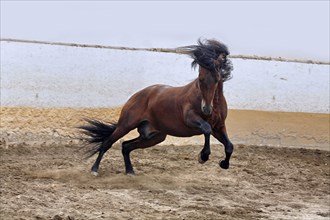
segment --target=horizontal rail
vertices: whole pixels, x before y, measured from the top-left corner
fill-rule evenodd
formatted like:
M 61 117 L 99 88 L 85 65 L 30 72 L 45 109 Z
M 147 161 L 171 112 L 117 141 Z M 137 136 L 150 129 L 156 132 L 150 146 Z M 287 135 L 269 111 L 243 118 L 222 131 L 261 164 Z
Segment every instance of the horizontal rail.
M 27 40 L 17 39 L 5 38 L 1 38 L 0 41 L 23 43 L 44 44 L 48 45 L 69 46 L 73 47 L 92 48 L 108 49 L 123 50 L 141 51 L 160 52 L 183 54 L 185 53 L 178 48 L 174 49 L 170 48 L 140 48 L 132 47 L 112 46 L 108 46 L 92 44 L 81 44 L 73 43 L 53 42 L 47 41 Z M 293 59 L 278 57 L 263 56 L 249 55 L 230 55 L 230 58 L 239 59 L 262 60 L 270 61 L 291 62 L 311 64 L 313 64 L 330 65 L 330 62 L 323 61 L 307 60 L 297 59 Z

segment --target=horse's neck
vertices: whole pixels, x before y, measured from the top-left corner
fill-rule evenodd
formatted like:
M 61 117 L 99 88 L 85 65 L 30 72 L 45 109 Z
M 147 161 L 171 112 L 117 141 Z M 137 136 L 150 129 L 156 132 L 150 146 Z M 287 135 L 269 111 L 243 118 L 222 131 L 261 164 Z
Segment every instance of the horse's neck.
M 220 101 L 221 97 L 222 99 L 223 93 L 223 81 L 219 81 L 215 94 L 213 101 L 216 106 Z M 198 78 L 196 79 L 187 85 L 188 86 L 193 89 L 196 93 L 195 95 L 198 94 L 197 97 L 201 97 L 199 86 L 199 82 Z
M 185 96 L 191 97 L 192 100 L 197 100 L 202 98 L 199 86 L 199 82 L 198 78 L 194 80 L 185 86 L 184 92 Z
M 223 81 L 220 80 L 219 82 L 216 90 L 216 94 L 222 95 L 223 91 Z
M 217 96 L 222 96 L 223 92 L 223 82 L 221 81 L 219 81 L 215 94 L 215 98 Z M 198 93 L 200 93 L 199 90 L 199 85 L 198 78 L 196 79 L 187 85 L 187 86 L 195 89 L 198 88 L 196 91 L 198 91 Z
M 221 80 L 218 84 L 215 94 L 215 95 L 213 100 L 214 106 L 218 106 L 216 105 L 219 104 L 220 100 L 223 95 L 223 83 Z
M 187 90 L 189 87 L 189 90 L 198 91 L 199 93 L 199 85 L 198 78 L 194 80 L 190 82 L 190 83 L 185 86 Z

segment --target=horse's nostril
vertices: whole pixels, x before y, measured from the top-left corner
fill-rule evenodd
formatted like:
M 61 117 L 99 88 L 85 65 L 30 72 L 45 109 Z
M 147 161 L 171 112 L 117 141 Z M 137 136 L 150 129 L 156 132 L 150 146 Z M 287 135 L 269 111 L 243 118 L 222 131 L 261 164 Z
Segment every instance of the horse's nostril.
M 202 110 L 205 115 L 210 115 L 212 111 L 212 108 L 209 106 L 204 106 Z

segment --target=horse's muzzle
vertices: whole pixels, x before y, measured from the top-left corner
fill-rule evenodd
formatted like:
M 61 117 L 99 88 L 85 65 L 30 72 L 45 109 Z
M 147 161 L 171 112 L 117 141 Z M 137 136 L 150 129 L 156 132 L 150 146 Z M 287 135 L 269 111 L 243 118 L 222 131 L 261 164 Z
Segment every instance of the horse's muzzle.
M 203 113 L 203 114 L 208 115 L 210 115 L 212 112 L 212 107 L 213 109 L 212 105 L 206 105 L 205 101 L 203 100 L 202 99 L 201 105 L 201 109 Z
M 210 115 L 212 112 L 212 106 L 203 106 L 202 108 L 202 112 L 206 115 Z

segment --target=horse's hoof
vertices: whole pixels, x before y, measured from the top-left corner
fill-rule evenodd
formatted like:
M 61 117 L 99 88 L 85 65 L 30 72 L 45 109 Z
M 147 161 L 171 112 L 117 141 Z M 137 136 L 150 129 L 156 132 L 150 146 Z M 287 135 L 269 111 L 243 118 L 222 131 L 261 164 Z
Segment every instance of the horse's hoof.
M 198 157 L 198 161 L 200 164 L 204 164 L 207 160 L 203 160 L 201 156 L 201 153 L 199 153 Z
M 227 162 L 224 160 L 222 160 L 222 162 L 221 160 L 219 164 L 222 169 L 228 169 L 229 167 L 229 162 Z
M 91 174 L 94 176 L 98 176 L 99 175 L 98 172 L 94 171 L 91 171 Z
M 131 177 L 135 176 L 135 173 L 133 172 L 127 172 L 126 175 Z

